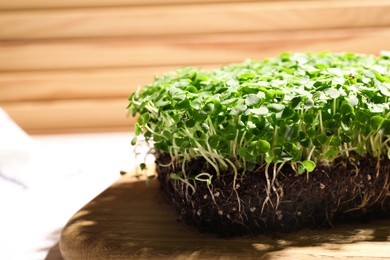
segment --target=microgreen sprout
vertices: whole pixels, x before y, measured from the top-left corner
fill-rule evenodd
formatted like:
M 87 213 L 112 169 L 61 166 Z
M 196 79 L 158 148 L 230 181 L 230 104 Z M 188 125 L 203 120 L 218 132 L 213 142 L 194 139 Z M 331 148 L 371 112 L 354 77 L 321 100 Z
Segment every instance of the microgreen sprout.
M 272 191 L 283 193 L 276 188 L 276 176 L 284 165 L 289 164 L 297 174 L 314 171 L 317 164 L 325 161 L 331 163 L 337 158 L 348 158 L 353 154 L 377 157 L 390 156 L 390 57 L 386 51 L 379 56 L 345 53 L 284 53 L 277 57 L 258 61 L 248 60 L 240 64 L 229 65 L 213 71 L 204 71 L 198 68 L 183 68 L 155 79 L 153 83 L 130 94 L 128 110 L 134 116 L 139 116 L 135 125 L 135 132 L 137 136 L 143 135 L 146 141 L 152 144 L 157 151 L 170 155 L 172 164 L 179 165 L 197 158 L 203 158 L 211 170 L 208 174 L 203 173 L 194 178 L 185 174 L 185 167 L 182 175 L 173 174 L 172 177 L 181 179 L 193 189 L 196 187 L 189 181 L 205 181 L 209 185 L 223 173 L 234 173 L 235 179 L 242 178 L 246 173 L 263 168 L 269 184 L 268 194 Z

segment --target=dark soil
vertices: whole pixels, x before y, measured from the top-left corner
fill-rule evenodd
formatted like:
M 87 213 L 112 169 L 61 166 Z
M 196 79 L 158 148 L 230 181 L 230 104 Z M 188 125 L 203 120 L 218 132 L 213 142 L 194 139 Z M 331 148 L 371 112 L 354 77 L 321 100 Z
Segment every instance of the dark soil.
M 277 178 L 279 184 L 278 188 L 283 190 L 283 195 L 277 208 L 277 197 L 275 191 L 271 192 L 270 201 L 263 203 L 266 199 L 266 181 L 264 169 L 246 173 L 242 180 L 237 180 L 235 189 L 233 189 L 233 175 L 228 173 L 217 179 L 216 177 L 208 188 L 205 182 L 197 182 L 195 194 L 181 181 L 169 178 L 171 172 L 178 172 L 181 166 L 175 168 L 160 166 L 170 162 L 170 157 L 164 154 L 157 154 L 156 160 L 158 177 L 162 191 L 179 212 L 179 219 L 195 227 L 202 232 L 215 233 L 224 237 L 262 233 L 271 234 L 282 232 L 290 232 L 305 228 L 323 228 L 347 221 L 368 221 L 373 218 L 390 218 L 390 212 L 390 161 L 387 157 L 380 160 L 376 158 L 361 158 L 351 162 L 338 159 L 330 167 L 327 163 L 318 165 L 314 172 L 298 175 L 288 166 L 283 167 Z M 186 169 L 187 175 L 194 176 L 202 172 L 212 173 L 212 169 L 206 169 L 207 165 L 203 159 L 197 159 L 187 164 Z

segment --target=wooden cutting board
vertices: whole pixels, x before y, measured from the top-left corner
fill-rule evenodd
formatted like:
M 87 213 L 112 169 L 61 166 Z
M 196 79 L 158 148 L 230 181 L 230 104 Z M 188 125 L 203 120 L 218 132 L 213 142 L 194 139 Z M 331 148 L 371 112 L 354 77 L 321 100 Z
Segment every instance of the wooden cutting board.
M 159 189 L 159 184 L 155 179 L 148 184 L 144 181 L 136 181 L 128 176 L 124 176 L 85 206 L 71 218 L 63 230 L 60 242 L 60 249 L 64 259 L 130 259 L 134 258 L 163 259 L 253 259 L 377 259 L 390 259 L 390 220 L 374 221 L 368 224 L 358 223 L 337 226 L 333 229 L 323 230 L 304 230 L 297 233 L 280 235 L 276 238 L 265 236 L 247 237 L 231 239 L 222 239 L 209 234 L 203 234 L 183 223 L 177 221 L 178 214 L 165 200 Z

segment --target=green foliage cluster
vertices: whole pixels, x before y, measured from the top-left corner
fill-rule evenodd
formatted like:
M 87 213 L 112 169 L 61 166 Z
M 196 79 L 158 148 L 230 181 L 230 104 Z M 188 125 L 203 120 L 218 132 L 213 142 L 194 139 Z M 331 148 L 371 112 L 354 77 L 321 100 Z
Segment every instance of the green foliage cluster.
M 139 115 L 135 128 L 136 136 L 143 135 L 147 142 L 151 142 L 156 149 L 171 154 L 172 162 L 183 163 L 198 157 L 204 157 L 217 173 L 229 169 L 237 175 L 264 165 L 280 169 L 287 162 L 298 173 L 313 171 L 317 163 L 323 160 L 331 162 L 338 157 L 349 157 L 352 152 L 365 156 L 369 155 L 375 157 L 390 156 L 390 54 L 385 52 L 379 56 L 345 53 L 284 53 L 277 57 L 258 61 L 246 61 L 241 64 L 234 64 L 211 71 L 206 71 L 196 68 L 184 68 L 155 79 L 153 83 L 130 94 L 128 110 L 134 116 Z M 138 143 L 135 137 L 133 144 Z

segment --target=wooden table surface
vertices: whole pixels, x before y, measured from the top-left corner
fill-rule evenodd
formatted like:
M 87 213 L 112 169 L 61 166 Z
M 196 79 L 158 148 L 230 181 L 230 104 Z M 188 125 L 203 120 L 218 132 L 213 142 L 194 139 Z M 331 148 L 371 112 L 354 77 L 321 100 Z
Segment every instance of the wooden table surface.
M 390 220 L 373 221 L 369 223 L 352 223 L 325 230 L 304 230 L 297 233 L 280 235 L 276 239 L 268 236 L 245 237 L 230 239 L 221 239 L 209 234 L 203 234 L 183 223 L 177 221 L 177 213 L 164 199 L 159 190 L 158 181 L 152 181 L 149 185 L 144 181 L 135 181 L 125 176 L 89 203 L 73 216 L 64 228 L 59 246 L 64 259 L 129 259 L 133 258 L 178 259 L 274 259 L 390 259 Z

